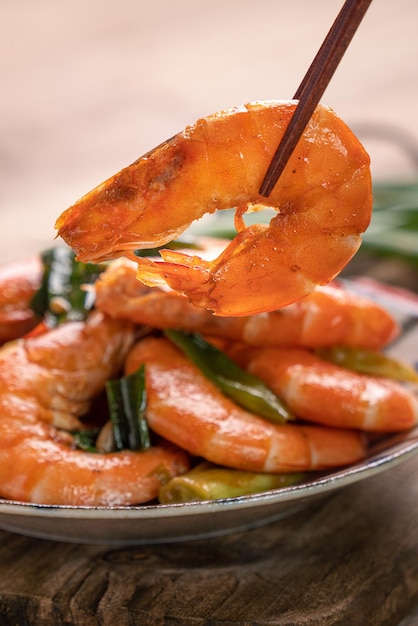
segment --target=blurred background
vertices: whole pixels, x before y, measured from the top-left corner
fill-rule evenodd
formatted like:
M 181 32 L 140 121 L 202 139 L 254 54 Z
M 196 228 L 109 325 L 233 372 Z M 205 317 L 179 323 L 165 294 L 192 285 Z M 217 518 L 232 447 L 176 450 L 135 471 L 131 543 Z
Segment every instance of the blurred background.
M 196 119 L 224 108 L 254 100 L 291 98 L 342 5 L 342 0 L 109 0 L 2 0 L 0 7 L 0 85 L 0 260 L 12 259 L 50 246 L 55 236 L 54 223 L 60 213 L 91 188 Z M 375 180 L 407 180 L 413 178 L 418 168 L 413 152 L 418 142 L 418 69 L 418 0 L 374 0 L 323 98 L 359 135 L 371 155 Z

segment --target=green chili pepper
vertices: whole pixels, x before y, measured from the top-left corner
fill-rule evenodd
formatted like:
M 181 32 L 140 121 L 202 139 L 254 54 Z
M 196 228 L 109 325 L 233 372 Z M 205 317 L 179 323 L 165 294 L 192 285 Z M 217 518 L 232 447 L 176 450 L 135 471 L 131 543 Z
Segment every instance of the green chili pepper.
M 303 474 L 299 473 L 283 474 L 269 474 L 248 472 L 215 466 L 209 463 L 202 463 L 188 472 L 171 479 L 168 483 L 160 488 L 159 495 L 160 504 L 168 504 L 229 498 L 264 492 L 269 490 L 287 487 L 303 479 Z
M 110 417 L 112 423 L 116 450 L 128 449 L 135 450 L 141 450 L 151 447 L 150 435 L 145 415 L 147 401 L 145 383 L 145 367 L 143 364 L 137 371 L 125 377 L 108 381 L 106 387 Z
M 195 333 L 182 332 L 170 329 L 165 331 L 166 336 L 182 350 L 200 369 L 207 377 L 222 390 L 224 394 L 230 397 L 239 405 L 258 415 L 276 423 L 284 423 L 295 418 L 281 399 L 268 388 L 261 380 L 242 369 L 231 360 L 224 353 Z
M 418 374 L 413 368 L 396 360 L 384 354 L 367 350 L 348 347 L 335 347 L 325 348 L 316 350 L 316 353 L 322 358 L 346 368 L 361 373 L 395 379 L 404 382 L 418 382 Z

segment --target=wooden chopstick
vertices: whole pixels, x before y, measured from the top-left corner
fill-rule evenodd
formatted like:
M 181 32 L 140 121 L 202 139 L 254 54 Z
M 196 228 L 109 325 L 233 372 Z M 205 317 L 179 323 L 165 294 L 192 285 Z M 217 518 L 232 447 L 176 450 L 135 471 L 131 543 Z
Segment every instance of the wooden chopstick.
M 272 191 L 285 167 L 295 147 L 332 77 L 348 46 L 363 18 L 372 0 L 346 0 L 343 6 L 295 94 L 293 98 L 299 101 L 280 143 L 275 153 L 259 190 L 260 195 L 268 197 Z

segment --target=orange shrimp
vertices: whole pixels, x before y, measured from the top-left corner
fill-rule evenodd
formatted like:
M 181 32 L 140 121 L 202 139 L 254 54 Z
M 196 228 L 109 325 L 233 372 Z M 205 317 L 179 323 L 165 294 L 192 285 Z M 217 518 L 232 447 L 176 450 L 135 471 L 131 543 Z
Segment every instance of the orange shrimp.
M 30 331 L 39 321 L 30 306 L 30 302 L 40 285 L 43 271 L 41 261 L 37 255 L 26 259 L 0 265 L 0 343 L 15 339 Z
M 118 372 L 132 340 L 132 333 L 129 325 L 105 317 L 97 312 L 85 323 L 69 323 L 38 337 L 7 343 L 0 352 L 0 497 L 43 504 L 86 505 L 113 505 L 138 503 L 155 498 L 163 481 L 188 468 L 187 454 L 168 444 L 159 445 L 142 452 L 126 451 L 102 454 L 90 453 L 75 449 L 71 435 L 59 429 L 73 430 L 81 426 L 79 417 L 87 411 L 94 395 L 104 388 L 106 380 Z
M 354 294 L 343 288 L 331 285 L 320 287 L 297 302 L 275 311 L 244 317 L 219 317 L 188 302 L 187 298 L 172 291 L 146 287 L 136 279 L 136 272 L 133 264 L 122 260 L 111 264 L 95 283 L 96 307 L 110 316 L 162 329 L 173 328 L 198 332 L 207 336 L 241 342 L 255 346 L 285 346 L 315 348 L 337 345 L 343 345 L 371 349 L 381 349 L 400 332 L 397 323 L 387 311 L 369 299 Z
M 161 436 L 193 454 L 217 464 L 247 471 L 279 473 L 329 468 L 353 463 L 364 457 L 366 451 L 363 436 L 355 431 L 333 429 L 321 426 L 289 424 L 281 425 L 273 424 L 239 407 L 224 395 L 170 342 L 162 338 L 148 337 L 143 339 L 134 346 L 127 358 L 125 368 L 128 373 L 136 370 L 141 364 L 145 364 L 148 405 L 147 418 L 150 428 Z
M 227 351 L 230 357 L 262 380 L 282 398 L 298 417 L 307 421 L 339 428 L 354 428 L 366 431 L 391 432 L 411 429 L 418 421 L 418 402 L 414 394 L 396 381 L 357 373 L 326 361 L 306 350 L 298 349 L 250 348 L 241 345 L 232 347 Z
M 218 316 L 239 316 L 274 310 L 297 300 L 313 290 L 316 285 L 329 283 L 355 254 L 370 220 L 372 203 L 369 157 L 357 139 L 331 109 L 318 105 L 278 183 L 268 199 L 260 195 L 258 190 L 273 154 L 295 109 L 296 101 L 251 102 L 245 106 L 223 111 L 200 120 L 97 187 L 64 212 L 56 222 L 58 233 L 74 250 L 80 261 L 97 261 L 128 255 L 138 263 L 138 279 L 150 286 L 165 284 L 186 295 L 193 304 L 211 310 Z M 218 257 L 210 261 L 176 251 L 161 250 L 162 261 L 134 257 L 131 251 L 164 245 L 185 230 L 192 222 L 205 214 L 236 207 L 235 222 L 238 234 Z M 268 224 L 245 225 L 243 214 L 271 208 L 277 213 Z

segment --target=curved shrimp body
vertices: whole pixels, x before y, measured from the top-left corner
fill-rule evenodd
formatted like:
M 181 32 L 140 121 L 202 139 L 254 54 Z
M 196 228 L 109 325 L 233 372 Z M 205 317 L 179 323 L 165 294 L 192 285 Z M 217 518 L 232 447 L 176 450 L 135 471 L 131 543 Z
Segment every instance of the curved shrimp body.
M 45 504 L 77 506 L 108 506 L 140 504 L 155 499 L 161 486 L 171 478 L 189 469 L 188 457 L 185 452 L 165 443 L 140 452 L 124 451 L 115 453 L 97 454 L 72 449 L 46 426 L 41 424 L 25 426 L 20 422 L 16 425 L 12 425 L 16 436 L 13 440 L 6 440 L 0 449 L 0 495 L 8 499 Z
M 244 346 L 235 346 L 228 351 L 229 356 L 261 379 L 272 389 L 283 398 L 297 416 L 307 421 L 339 428 L 356 428 L 364 431 L 387 432 L 401 431 L 412 428 L 418 421 L 418 401 L 414 394 L 397 382 L 388 379 L 361 374 L 346 369 L 323 360 L 307 350 L 297 349 L 248 348 Z
M 40 285 L 43 271 L 41 261 L 37 255 L 26 259 L 0 265 L 0 343 L 15 339 L 30 331 L 38 321 L 30 305 L 31 300 Z
M 71 246 L 81 261 L 98 261 L 126 254 L 135 249 L 161 246 L 173 239 L 204 214 L 236 207 L 235 225 L 239 233 L 218 257 L 209 261 L 179 252 L 161 251 L 163 262 L 138 258 L 138 279 L 151 286 L 166 284 L 185 295 L 196 305 L 208 309 L 221 316 L 238 316 L 276 309 L 292 302 L 312 291 L 317 284 L 326 284 L 338 274 L 358 249 L 362 234 L 369 224 L 372 202 L 369 157 L 353 134 L 330 108 L 318 106 L 279 181 L 268 199 L 260 195 L 258 191 L 272 157 L 295 109 L 296 101 L 253 102 L 200 120 L 97 187 L 62 214 L 56 224 L 60 235 Z M 262 210 L 267 207 L 277 211 L 269 224 L 246 226 L 242 217 L 246 212 Z
M 291 471 L 321 469 L 344 465 L 357 461 L 365 456 L 365 446 L 362 436 L 354 431 L 331 429 L 319 426 L 281 425 L 272 424 L 236 405 L 226 397 L 207 379 L 168 340 L 149 337 L 137 343 L 127 357 L 126 366 L 127 372 L 135 371 L 140 364 L 145 363 L 148 404 L 147 419 L 152 430 L 193 454 L 220 465 L 248 471 L 280 473 Z
M 86 323 L 70 323 L 40 336 L 7 344 L 0 352 L 0 496 L 17 500 L 48 504 L 85 505 L 111 505 L 141 502 L 155 498 L 162 481 L 188 468 L 187 455 L 171 446 L 157 446 L 144 452 L 123 451 L 118 453 L 98 454 L 75 450 L 70 434 L 59 429 L 73 430 L 81 426 L 79 417 L 86 412 L 94 396 L 103 389 L 107 379 L 118 372 L 132 340 L 132 332 L 127 324 L 106 318 L 101 314 L 96 314 Z
M 251 346 L 300 347 L 314 348 L 338 345 L 343 345 L 369 349 L 381 349 L 399 333 L 398 324 L 385 309 L 370 300 L 351 293 L 345 289 L 330 285 L 319 287 L 312 293 L 297 302 L 275 311 L 243 317 L 216 317 L 206 310 L 194 306 L 184 297 L 172 291 L 146 287 L 137 280 L 133 263 L 119 261 L 111 264 L 97 281 L 95 287 L 97 308 L 116 318 L 126 319 L 138 324 L 150 325 L 157 328 L 175 328 L 198 332 L 207 336 L 242 342 Z
M 132 333 L 130 325 L 124 322 L 107 318 L 100 312 L 91 316 L 87 323 L 81 322 L 65 324 L 54 330 L 33 338 L 21 339 L 5 344 L 0 351 L 0 406 L 9 405 L 11 401 L 26 404 L 31 407 L 28 413 L 28 419 L 39 420 L 57 427 L 69 430 L 80 427 L 79 416 L 84 414 L 89 408 L 92 398 L 104 388 L 106 381 L 120 370 L 125 355 L 132 341 Z

